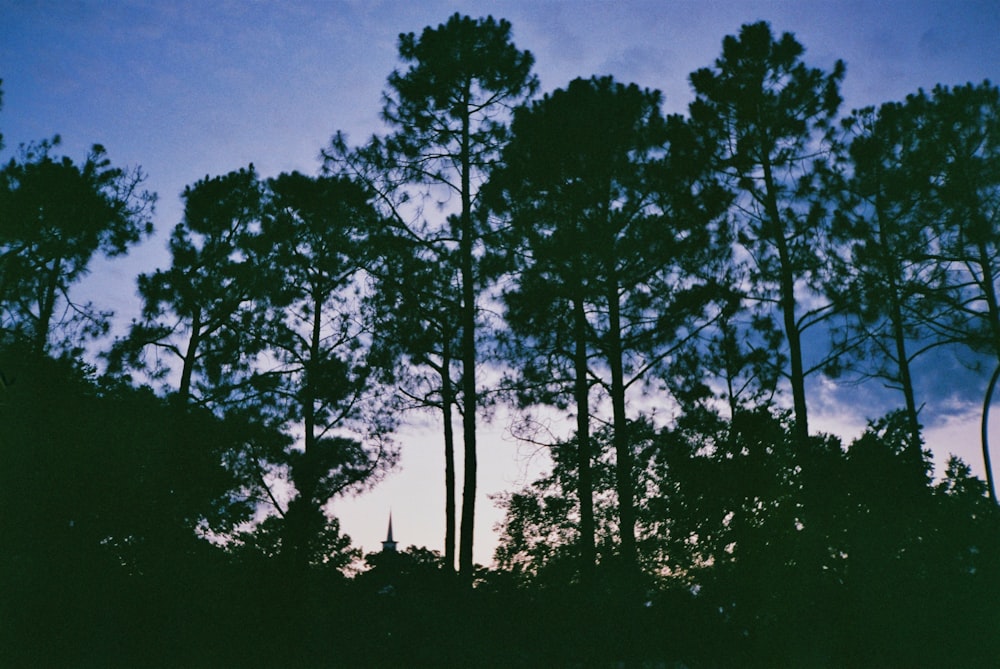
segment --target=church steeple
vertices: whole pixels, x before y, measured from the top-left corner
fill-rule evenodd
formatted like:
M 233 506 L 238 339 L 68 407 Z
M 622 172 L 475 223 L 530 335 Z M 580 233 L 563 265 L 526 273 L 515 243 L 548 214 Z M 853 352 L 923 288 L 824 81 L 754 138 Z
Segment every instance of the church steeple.
M 382 543 L 382 552 L 396 552 L 397 546 L 397 542 L 393 538 L 392 515 L 390 511 L 388 526 L 387 538 Z

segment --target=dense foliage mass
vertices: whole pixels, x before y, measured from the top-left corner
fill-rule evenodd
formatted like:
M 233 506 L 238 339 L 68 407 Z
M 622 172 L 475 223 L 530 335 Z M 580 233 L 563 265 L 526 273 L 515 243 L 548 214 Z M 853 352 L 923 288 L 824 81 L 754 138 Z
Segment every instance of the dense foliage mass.
M 96 254 L 119 256 L 152 231 L 152 203 L 141 170 L 115 167 L 98 144 L 81 163 L 56 155 L 58 138 L 24 147 L 0 169 L 0 639 L 5 666 L 684 666 L 691 667 L 996 666 L 1000 661 L 1000 520 L 985 428 L 1000 366 L 1000 90 L 989 82 L 914 92 L 908 99 L 842 113 L 840 61 L 828 72 L 806 63 L 802 44 L 760 22 L 724 39 L 720 59 L 690 76 L 695 98 L 687 115 L 663 116 L 659 92 L 605 78 L 578 79 L 539 98 L 531 53 L 515 48 L 509 22 L 454 16 L 438 27 L 399 36 L 402 69 L 389 75 L 383 111 L 390 132 L 354 148 L 338 133 L 325 149 L 322 174 L 261 177 L 252 165 L 192 182 L 183 192 L 184 216 L 169 235 L 170 264 L 136 278 L 143 311 L 110 343 L 111 312 L 74 297 Z M 446 449 L 444 554 L 418 548 L 361 556 L 329 509 L 340 495 L 365 491 L 396 461 L 395 429 L 414 408 L 437 412 Z M 478 418 L 502 402 L 529 427 L 537 415 L 565 434 L 520 433 L 547 448 L 552 467 L 530 484 L 494 497 L 504 514 L 493 569 L 473 564 Z M 936 474 L 923 442 L 916 362 L 958 353 L 982 370 L 984 483 L 956 458 Z M 873 380 L 897 392 L 899 409 L 877 418 L 851 443 L 810 430 L 810 378 Z M 461 513 L 457 510 L 456 449 L 464 455 Z

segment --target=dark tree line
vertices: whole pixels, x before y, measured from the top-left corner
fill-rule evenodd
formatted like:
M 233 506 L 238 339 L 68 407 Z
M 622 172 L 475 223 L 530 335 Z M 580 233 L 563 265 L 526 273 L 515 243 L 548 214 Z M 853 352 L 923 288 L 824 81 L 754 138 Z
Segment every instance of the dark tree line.
M 23 146 L 0 170 L 0 418 L 4 484 L 2 569 L 11 594 L 3 611 L 17 662 L 63 660 L 91 638 L 85 666 L 113 656 L 132 664 L 155 633 L 139 629 L 132 613 L 156 629 L 174 628 L 185 648 L 162 648 L 164 666 L 215 657 L 221 664 L 381 665 L 404 651 L 419 665 L 547 666 L 676 660 L 691 666 L 918 666 L 962 660 L 985 667 L 1000 659 L 992 601 L 1000 591 L 999 517 L 986 426 L 1000 367 L 1000 114 L 1000 91 L 989 82 L 915 92 L 905 100 L 842 113 L 839 89 L 846 67 L 813 68 L 795 38 L 757 22 L 724 39 L 719 59 L 690 75 L 695 97 L 687 115 L 663 115 L 660 92 L 605 77 L 580 78 L 537 98 L 532 53 L 516 48 L 508 21 L 455 15 L 439 26 L 399 36 L 401 69 L 389 74 L 381 113 L 389 130 L 355 147 L 340 133 L 323 149 L 323 172 L 262 178 L 252 165 L 195 181 L 183 191 L 184 216 L 169 236 L 170 265 L 137 277 L 142 314 L 102 353 L 114 314 L 76 301 L 73 290 L 97 254 L 120 256 L 152 231 L 152 205 L 140 168 L 115 168 L 99 144 L 80 162 L 56 155 L 59 139 Z M 396 458 L 393 434 L 408 410 L 431 409 L 440 417 L 445 455 L 444 555 L 422 549 L 361 557 L 339 528 L 336 500 L 375 484 Z M 496 496 L 504 516 L 494 571 L 473 564 L 478 432 L 485 410 L 498 403 L 567 420 L 565 434 L 548 440 L 552 469 L 522 489 Z M 988 481 L 980 483 L 957 459 L 935 480 L 923 440 L 915 362 L 957 353 L 985 369 L 982 446 Z M 818 375 L 880 382 L 900 393 L 900 410 L 878 418 L 850 445 L 809 429 L 809 378 Z M 243 639 L 237 651 L 210 640 L 215 628 Z M 61 624 L 74 631 L 53 647 L 42 641 Z M 193 606 L 207 611 L 184 624 L 170 621 Z M 458 507 L 458 444 L 462 449 L 462 501 Z M 429 651 L 422 639 L 459 639 Z

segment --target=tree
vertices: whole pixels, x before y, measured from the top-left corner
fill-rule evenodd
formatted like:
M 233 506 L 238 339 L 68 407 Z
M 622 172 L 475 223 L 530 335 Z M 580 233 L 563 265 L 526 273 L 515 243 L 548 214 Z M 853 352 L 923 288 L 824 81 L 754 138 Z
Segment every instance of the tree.
M 996 215 L 999 189 L 991 164 L 997 155 L 998 89 L 988 83 L 950 89 L 939 86 L 929 95 L 923 91 L 908 96 L 904 103 L 890 103 L 856 112 L 843 123 L 849 134 L 849 165 L 832 179 L 839 196 L 834 231 L 848 243 L 851 253 L 848 263 L 840 263 L 838 277 L 845 288 L 833 291 L 836 300 L 856 319 L 851 334 L 860 345 L 855 353 L 876 366 L 868 370 L 902 390 L 915 444 L 919 442 L 919 426 L 910 363 L 915 357 L 939 346 L 959 344 L 1000 360 L 1000 305 L 997 301 Z M 989 382 L 984 400 L 982 448 L 991 496 L 994 490 L 986 430 L 992 394 L 999 372 Z
M 156 196 L 139 188 L 146 177 L 139 171 L 113 167 L 102 146 L 95 144 L 82 164 L 75 164 L 70 158 L 51 155 L 59 140 L 58 135 L 52 140 L 22 147 L 20 157 L 10 160 L 0 171 L 0 330 L 8 338 L 28 340 L 36 352 L 73 351 L 82 340 L 106 334 L 111 313 L 97 310 L 92 304 L 79 304 L 70 297 L 70 289 L 87 274 L 92 258 L 99 253 L 109 257 L 124 255 L 129 247 L 153 231 L 150 217 Z
M 15 549 L 39 558 L 48 543 L 55 554 L 59 543 L 80 540 L 78 547 L 86 557 L 102 550 L 116 563 L 139 572 L 166 566 L 172 553 L 182 553 L 207 531 L 223 534 L 248 518 L 252 508 L 233 494 L 239 483 L 223 465 L 223 454 L 233 438 L 232 427 L 203 410 L 184 407 L 154 395 L 148 387 L 136 388 L 111 377 L 97 377 L 89 367 L 68 359 L 53 360 L 16 346 L 0 349 L 0 361 L 17 380 L 2 407 L 4 423 L 4 495 L 8 538 Z
M 375 319 L 378 336 L 373 344 L 385 358 L 381 369 L 393 371 L 390 375 L 410 408 L 428 408 L 441 412 L 445 453 L 445 513 L 444 562 L 454 571 L 456 554 L 456 491 L 454 413 L 462 410 L 457 398 L 456 363 L 460 357 L 461 344 L 458 323 L 460 303 L 456 296 L 457 275 L 454 254 L 445 247 L 429 245 L 392 230 L 375 241 L 378 259 L 374 266 L 374 286 L 368 303 Z M 388 361 L 399 361 L 405 364 L 394 365 Z
M 590 459 L 585 470 L 580 469 L 580 446 L 575 439 L 552 444 L 550 450 L 552 469 L 517 491 L 497 495 L 494 500 L 503 513 L 503 519 L 497 528 L 499 540 L 494 557 L 499 567 L 530 587 L 539 589 L 555 585 L 565 586 L 579 581 L 588 588 L 594 587 L 598 547 L 603 558 L 610 562 L 617 543 L 615 533 L 617 518 L 615 466 L 611 430 L 603 427 L 588 435 L 587 453 Z M 582 470 L 589 477 L 590 498 L 581 498 L 579 477 Z M 583 509 L 589 501 L 589 518 L 583 517 Z M 582 535 L 590 531 L 589 541 Z M 594 552 L 589 556 L 584 553 L 587 549 Z
M 1000 375 L 1000 170 L 995 169 L 1000 156 L 1000 89 L 988 82 L 950 88 L 938 85 L 930 95 L 929 120 L 920 133 L 922 148 L 919 158 L 932 167 L 929 218 L 934 244 L 927 249 L 927 257 L 941 266 L 936 276 L 941 281 L 931 288 L 933 297 L 944 301 L 943 317 L 934 319 L 931 326 L 937 337 L 958 342 L 975 352 L 994 357 L 998 364 L 985 392 L 982 426 L 982 446 L 990 495 L 996 502 L 997 496 L 987 437 L 988 414 L 993 392 Z
M 708 607 L 719 607 L 737 639 L 744 639 L 727 651 L 749 666 L 755 656 L 765 663 L 847 665 L 856 657 L 878 657 L 880 664 L 915 664 L 922 653 L 909 650 L 924 633 L 934 633 L 919 611 L 932 608 L 936 596 L 929 593 L 940 572 L 928 550 L 947 526 L 936 523 L 928 454 L 913 450 L 907 418 L 899 412 L 871 423 L 865 433 L 845 449 L 835 437 L 818 435 L 802 445 L 787 412 L 779 416 L 761 410 L 741 413 L 728 423 L 703 414 L 682 414 L 675 427 L 661 431 L 655 462 L 657 490 L 650 494 L 662 523 L 658 529 L 667 571 L 698 591 Z
M 742 287 L 746 274 L 732 262 L 732 257 L 720 256 L 718 262 L 705 264 L 702 274 L 708 284 L 714 287 L 714 313 L 709 325 L 702 330 L 691 344 L 678 351 L 664 375 L 667 386 L 683 412 L 716 411 L 720 401 L 727 409 L 730 419 L 742 412 L 772 406 L 779 382 L 783 357 L 780 352 L 783 336 L 772 319 L 746 312 Z M 715 241 L 716 249 L 723 250 L 730 248 L 728 241 Z
M 138 276 L 138 291 L 143 300 L 142 320 L 133 323 L 127 336 L 116 343 L 109 357 L 114 370 L 126 366 L 145 370 L 160 379 L 173 370 L 170 364 L 159 356 L 161 352 L 181 363 L 177 393 L 183 402 L 192 401 L 217 408 L 228 401 L 234 388 L 248 372 L 256 349 L 250 326 L 269 281 L 257 253 L 254 239 L 259 233 L 265 191 L 252 165 L 221 176 L 204 178 L 184 189 L 184 220 L 174 228 L 168 244 L 172 260 L 171 267 Z M 151 350 L 156 352 L 151 361 L 146 358 Z
M 236 445 L 231 424 L 200 408 L 184 406 L 113 378 L 99 377 L 80 362 L 40 355 L 23 344 L 0 348 L 0 364 L 15 380 L 0 403 L 0 502 L 4 510 L 0 517 L 0 586 L 6 594 L 0 605 L 6 661 L 18 665 L 60 665 L 80 661 L 106 663 L 110 656 L 140 663 L 154 637 L 140 630 L 159 629 L 182 610 L 199 619 L 203 609 L 182 607 L 182 603 L 209 605 L 208 592 L 219 592 L 212 572 L 224 554 L 206 538 L 224 536 L 252 516 L 253 508 L 237 493 L 241 483 L 224 464 L 226 453 Z M 55 627 L 62 629 L 57 638 L 50 634 Z
M 380 369 L 388 374 L 381 382 L 395 385 L 407 408 L 439 411 L 442 419 L 445 461 L 445 560 L 454 570 L 456 553 L 456 486 L 454 414 L 461 414 L 459 362 L 461 358 L 461 295 L 458 259 L 454 246 L 435 241 L 436 229 L 424 219 L 422 205 L 413 198 L 407 187 L 411 173 L 390 154 L 382 139 L 374 136 L 365 146 L 350 148 L 343 133 L 338 133 L 324 152 L 324 173 L 346 176 L 363 184 L 375 195 L 373 204 L 384 216 L 385 226 L 369 240 L 374 248 L 368 270 L 374 281 L 366 306 L 378 334 L 372 344 L 383 359 Z
M 367 358 L 370 341 L 367 323 L 362 322 L 358 280 L 366 261 L 368 234 L 382 224 L 369 202 L 369 192 L 352 181 L 335 177 L 312 178 L 295 172 L 269 180 L 269 214 L 265 217 L 260 242 L 269 250 L 265 274 L 274 281 L 268 296 L 269 314 L 257 327 L 257 334 L 274 366 L 257 370 L 252 385 L 263 394 L 277 422 L 291 433 L 301 428 L 303 448 L 286 450 L 277 464 L 286 468 L 297 493 L 284 508 L 276 507 L 282 517 L 281 552 L 299 566 L 330 560 L 323 538 L 332 525 L 323 509 L 333 497 L 369 481 L 378 470 L 392 461 L 392 451 L 386 437 L 391 426 L 371 396 L 372 364 Z
M 460 572 L 470 580 L 473 568 L 472 551 L 476 485 L 476 417 L 479 399 L 476 378 L 476 347 L 477 295 L 484 278 L 476 272 L 476 253 L 485 232 L 476 228 L 474 206 L 479 185 L 486 176 L 506 133 L 502 122 L 505 110 L 533 92 L 538 82 L 531 73 L 533 58 L 530 53 L 517 50 L 511 41 L 511 26 L 507 21 L 488 18 L 475 20 L 455 14 L 443 25 L 425 28 L 419 37 L 413 33 L 399 35 L 399 56 L 409 66 L 405 72 L 395 71 L 389 76 L 382 117 L 395 131 L 385 141 L 389 153 L 413 182 L 439 187 L 460 199 L 459 212 L 435 235 L 435 244 L 457 248 L 461 310 L 461 395 L 464 448 L 464 474 L 459 557 Z
M 628 388 L 646 380 L 693 330 L 704 309 L 706 292 L 690 270 L 705 262 L 712 247 L 706 242 L 713 222 L 723 210 L 726 199 L 705 176 L 707 161 L 698 151 L 690 127 L 678 117 L 662 118 L 659 93 L 601 78 L 578 79 L 516 114 L 502 166 L 489 186 L 497 190 L 498 208 L 508 215 L 512 232 L 511 251 L 517 262 L 517 286 L 506 294 L 509 325 L 522 339 L 534 384 L 547 377 L 549 394 L 571 393 L 576 406 L 583 568 L 594 558 L 588 470 L 590 384 L 596 378 L 612 403 L 622 555 L 626 564 L 635 565 L 634 465 L 626 399 Z
M 804 305 L 796 296 L 796 289 L 816 280 L 822 267 L 825 215 L 821 202 L 815 198 L 817 173 L 812 164 L 823 159 L 828 150 L 822 140 L 841 102 L 838 88 L 844 74 L 844 64 L 838 60 L 830 73 L 806 66 L 800 59 L 804 49 L 789 32 L 775 40 L 767 22 L 744 25 L 738 37 L 728 36 L 723 40 L 723 52 L 713 68 L 703 68 L 690 75 L 696 98 L 689 108 L 693 121 L 716 142 L 717 166 L 737 191 L 737 238 L 752 262 L 748 298 L 762 308 L 774 304 L 783 325 L 790 369 L 786 371 L 792 391 L 797 433 L 804 444 L 808 435 L 805 377 L 822 366 L 806 367 L 802 341 L 803 332 L 830 316 L 830 304 Z
M 905 410 L 914 448 L 920 450 L 920 428 L 911 365 L 915 358 L 948 341 L 932 336 L 925 323 L 934 321 L 940 310 L 940 300 L 930 299 L 926 288 L 938 283 L 941 266 L 926 259 L 926 249 L 934 243 L 926 214 L 930 204 L 931 165 L 921 156 L 921 127 L 927 123 L 927 98 L 921 94 L 908 97 L 905 103 L 889 103 L 856 111 L 843 121 L 847 148 L 840 156 L 845 163 L 827 176 L 827 187 L 835 201 L 832 234 L 844 246 L 845 256 L 830 255 L 834 280 L 826 285 L 826 292 L 846 317 L 838 346 L 849 354 L 834 362 L 833 372 L 838 375 L 842 367 L 858 368 L 862 375 L 880 378 L 903 393 Z

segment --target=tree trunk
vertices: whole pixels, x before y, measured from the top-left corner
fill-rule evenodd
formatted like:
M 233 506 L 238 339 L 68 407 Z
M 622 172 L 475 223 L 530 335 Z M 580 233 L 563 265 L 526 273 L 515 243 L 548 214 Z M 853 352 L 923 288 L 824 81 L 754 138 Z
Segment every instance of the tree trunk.
M 314 450 L 316 439 L 315 399 L 316 393 L 315 385 L 318 375 L 315 370 L 320 361 L 320 349 L 322 338 L 322 300 L 314 295 L 313 302 L 313 319 L 309 343 L 309 356 L 304 370 L 304 381 L 302 391 L 302 408 L 304 428 L 304 448 L 307 456 Z
M 911 433 L 911 442 L 910 446 L 919 456 L 921 448 L 921 435 L 912 377 L 905 342 L 901 311 L 895 286 L 893 284 L 892 315 L 893 327 L 900 382 L 904 395 L 908 426 Z
M 445 539 L 445 562 L 450 570 L 455 570 L 456 542 L 456 507 L 455 503 L 456 491 L 454 431 L 452 422 L 453 418 L 454 391 L 452 386 L 451 371 L 452 356 L 450 343 L 446 336 L 443 346 L 441 380 L 442 386 L 442 415 L 444 434 L 445 458 L 445 486 L 446 490 L 445 511 L 446 518 Z
M 190 401 L 192 380 L 194 368 L 201 337 L 201 310 L 198 308 L 192 318 L 191 327 L 191 333 L 188 342 L 187 349 L 184 356 L 181 377 L 178 389 L 178 394 L 182 402 L 186 404 Z
M 790 361 L 790 381 L 792 389 L 795 420 L 795 434 L 800 444 L 805 445 L 809 436 L 805 387 L 805 376 L 802 355 L 801 335 L 796 321 L 795 312 L 796 303 L 794 293 L 795 279 L 785 233 L 777 203 L 775 185 L 770 161 L 765 159 L 762 164 L 765 181 L 766 212 L 771 224 L 773 240 L 779 257 L 779 280 L 780 302 Z
M 313 319 L 309 343 L 309 355 L 303 370 L 304 376 L 301 392 L 301 407 L 304 436 L 304 452 L 297 466 L 293 466 L 292 477 L 298 496 L 289 505 L 284 521 L 283 551 L 288 557 L 293 569 L 302 570 L 308 568 L 310 560 L 309 549 L 312 534 L 324 520 L 320 501 L 316 499 L 319 480 L 319 468 L 312 462 L 316 455 L 316 381 L 319 375 L 314 371 L 320 363 L 322 335 L 322 300 L 318 297 L 313 298 Z
M 52 318 L 54 313 L 62 260 L 58 258 L 53 261 L 53 266 L 48 269 L 49 274 L 44 293 L 39 299 L 39 315 L 35 332 L 33 334 L 32 346 L 39 355 L 45 353 L 48 347 L 48 341 Z
M 462 119 L 461 156 L 461 196 L 462 200 L 460 249 L 462 304 L 461 314 L 462 342 L 463 431 L 464 443 L 464 478 L 459 563 L 459 572 L 465 581 L 471 582 L 474 568 L 473 551 L 476 488 L 477 484 L 476 421 L 477 406 L 475 329 L 476 308 L 475 301 L 475 278 L 473 272 L 473 224 L 471 212 L 471 191 L 470 118 L 467 110 Z M 466 90 L 466 110 L 470 93 Z
M 984 401 L 981 432 L 982 449 L 989 493 L 994 503 L 998 503 L 995 480 L 993 474 L 989 449 L 988 428 L 988 415 L 993 393 L 1000 374 L 1000 305 L 995 286 L 995 280 L 989 255 L 985 243 L 979 242 L 979 261 L 983 269 L 983 286 L 988 308 L 989 327 L 995 354 L 999 365 L 991 378 Z
M 607 353 L 611 376 L 611 395 L 613 414 L 613 440 L 616 456 L 616 484 L 619 506 L 619 518 L 621 546 L 621 555 L 626 570 L 631 572 L 637 565 L 637 553 L 635 533 L 635 525 L 633 460 L 626 411 L 623 354 L 621 335 L 621 319 L 618 282 L 615 269 L 612 265 L 608 270 L 608 301 L 609 329 L 607 341 Z
M 896 254 L 884 229 L 880 188 L 876 196 L 876 215 L 879 219 L 878 238 L 882 255 L 891 266 L 887 267 L 886 278 L 889 284 L 890 304 L 890 313 L 900 382 L 904 396 L 908 426 L 911 433 L 911 448 L 917 456 L 921 456 L 920 435 L 920 428 L 912 378 L 907 351 L 898 278 L 901 274 Z
M 981 430 L 982 450 L 989 494 L 995 505 L 998 502 L 996 487 L 992 470 L 988 434 L 988 425 L 989 411 L 993 395 L 998 379 L 1000 379 L 1000 361 L 991 378 L 985 396 L 982 417 Z
M 592 583 L 596 563 L 595 530 L 589 422 L 589 396 L 586 315 L 582 299 L 575 299 L 573 303 L 574 335 L 575 344 L 574 357 L 574 392 L 577 414 L 577 437 L 578 495 L 580 507 L 580 540 L 581 580 L 586 584 Z

